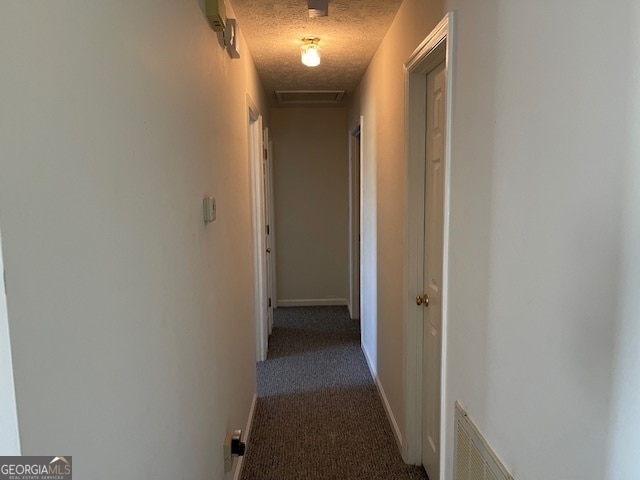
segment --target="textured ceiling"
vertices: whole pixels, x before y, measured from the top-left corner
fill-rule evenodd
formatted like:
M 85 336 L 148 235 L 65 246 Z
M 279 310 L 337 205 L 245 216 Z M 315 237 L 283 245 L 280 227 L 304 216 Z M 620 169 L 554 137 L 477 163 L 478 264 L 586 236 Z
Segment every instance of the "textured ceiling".
M 271 100 L 275 101 L 275 90 L 346 90 L 348 95 L 355 89 L 378 46 L 389 28 L 402 0 L 329 0 L 329 16 L 320 18 L 308 18 L 307 0 L 229 0 L 238 20 L 238 26 L 245 37 L 262 81 Z M 308 68 L 300 62 L 300 49 L 302 38 L 308 36 L 320 37 L 321 63 L 318 67 Z

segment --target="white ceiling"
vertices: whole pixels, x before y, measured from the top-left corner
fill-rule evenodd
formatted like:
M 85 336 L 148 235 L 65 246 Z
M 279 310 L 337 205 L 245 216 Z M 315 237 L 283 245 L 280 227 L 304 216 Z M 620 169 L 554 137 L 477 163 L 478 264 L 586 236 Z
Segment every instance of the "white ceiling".
M 347 95 L 355 89 L 378 46 L 389 28 L 402 0 L 329 0 L 329 16 L 320 18 L 308 18 L 307 0 L 229 0 L 237 18 L 238 27 L 245 37 L 262 81 L 271 101 L 275 102 L 275 90 L 346 90 Z M 319 37 L 322 61 L 318 67 L 308 68 L 300 62 L 300 49 L 302 38 L 307 36 Z

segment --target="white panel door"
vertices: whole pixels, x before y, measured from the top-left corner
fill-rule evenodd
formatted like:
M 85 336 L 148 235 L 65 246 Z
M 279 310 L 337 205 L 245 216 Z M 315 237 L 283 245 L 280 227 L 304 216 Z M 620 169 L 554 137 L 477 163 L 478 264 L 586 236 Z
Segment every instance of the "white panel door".
M 444 206 L 444 154 L 445 96 L 446 74 L 445 65 L 444 61 L 427 75 L 426 167 L 425 190 L 425 227 L 423 297 L 422 302 L 424 319 L 423 344 L 422 443 L 422 462 L 430 479 L 438 480 L 440 471 L 440 434 L 441 352 L 442 294 Z
M 263 136 L 262 117 L 252 104 L 249 108 L 249 122 L 251 194 L 251 207 L 254 241 L 254 264 L 255 280 L 254 291 L 256 323 L 256 346 L 257 360 L 262 361 L 266 360 L 268 344 L 268 289 L 266 274 L 267 250 L 265 231 L 266 227 L 264 209 L 264 172 Z

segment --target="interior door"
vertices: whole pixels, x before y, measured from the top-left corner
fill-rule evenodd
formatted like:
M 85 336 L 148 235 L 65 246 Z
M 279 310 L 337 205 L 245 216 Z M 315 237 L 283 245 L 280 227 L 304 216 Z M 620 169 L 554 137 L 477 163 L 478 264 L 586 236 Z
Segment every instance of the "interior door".
M 254 247 L 253 257 L 255 278 L 254 289 L 254 303 L 256 322 L 256 345 L 257 361 L 266 361 L 268 345 L 268 303 L 266 269 L 266 251 L 267 247 L 265 233 L 266 227 L 264 211 L 264 176 L 263 171 L 264 167 L 263 140 L 264 134 L 261 114 L 254 105 L 250 104 L 248 109 L 249 117 L 249 150 L 251 189 L 251 213 L 253 225 Z
M 444 156 L 445 94 L 446 76 L 445 63 L 441 62 L 427 76 L 426 132 L 425 223 L 423 296 L 417 299 L 424 306 L 423 353 L 422 433 L 422 462 L 430 479 L 438 480 L 440 472 L 440 421 L 441 373 L 441 343 L 443 255 L 444 201 Z

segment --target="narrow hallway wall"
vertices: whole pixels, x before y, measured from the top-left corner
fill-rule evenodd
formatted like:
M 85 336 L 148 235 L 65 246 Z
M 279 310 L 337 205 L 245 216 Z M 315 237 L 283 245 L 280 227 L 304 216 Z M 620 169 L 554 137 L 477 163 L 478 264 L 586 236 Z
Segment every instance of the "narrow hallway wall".
M 241 39 L 241 60 L 231 60 L 207 22 L 202 2 L 137 0 L 133 2 L 70 1 L 60 2 L 3 2 L 0 12 L 0 207 L 20 434 L 23 455 L 72 454 L 76 478 L 224 479 L 221 443 L 226 433 L 245 426 L 255 389 L 255 338 L 253 290 L 252 238 L 250 216 L 246 93 L 266 113 L 263 91 L 245 44 Z M 207 194 L 217 199 L 217 221 L 204 226 L 201 199 Z
M 518 480 L 605 478 L 613 480 L 640 479 L 635 452 L 640 448 L 640 357 L 638 353 L 640 304 L 637 293 L 640 282 L 640 258 L 637 253 L 640 224 L 637 184 L 640 154 L 637 131 L 640 115 L 637 59 L 640 53 L 640 6 L 631 0 L 601 1 L 534 2 L 451 0 L 444 4 L 405 0 L 395 23 L 416 34 L 397 46 L 391 28 L 349 107 L 349 126 L 364 114 L 365 202 L 365 284 L 362 325 L 365 345 L 400 429 L 404 415 L 402 313 L 404 304 L 401 267 L 406 254 L 404 242 L 404 83 L 402 63 L 446 11 L 456 10 L 458 23 L 452 141 L 450 233 L 449 307 L 445 397 L 445 461 L 442 479 L 453 477 L 453 405 L 460 401 L 507 466 Z M 424 28 L 408 28 L 415 20 Z
M 349 105 L 349 127 L 354 128 L 361 114 L 365 118 L 362 132 L 364 168 L 362 183 L 364 193 L 363 216 L 363 296 L 361 324 L 363 331 L 363 345 L 372 368 L 377 374 L 396 424 L 396 434 L 402 444 L 404 431 L 405 401 L 403 380 L 404 326 L 402 317 L 405 304 L 403 293 L 404 274 L 403 267 L 405 256 L 404 244 L 406 192 L 405 157 L 404 62 L 441 19 L 443 14 L 441 1 L 405 0 Z
M 639 315 L 640 258 L 637 253 L 638 237 L 639 87 L 638 74 L 640 11 L 637 1 L 625 0 L 606 2 L 571 0 L 560 3 L 547 0 L 534 2 L 450 0 L 446 8 L 458 11 L 458 46 L 452 157 L 450 306 L 447 405 L 447 479 L 452 476 L 453 401 L 460 400 L 518 480 L 599 478 L 610 480 L 640 480 L 638 465 L 640 401 Z

